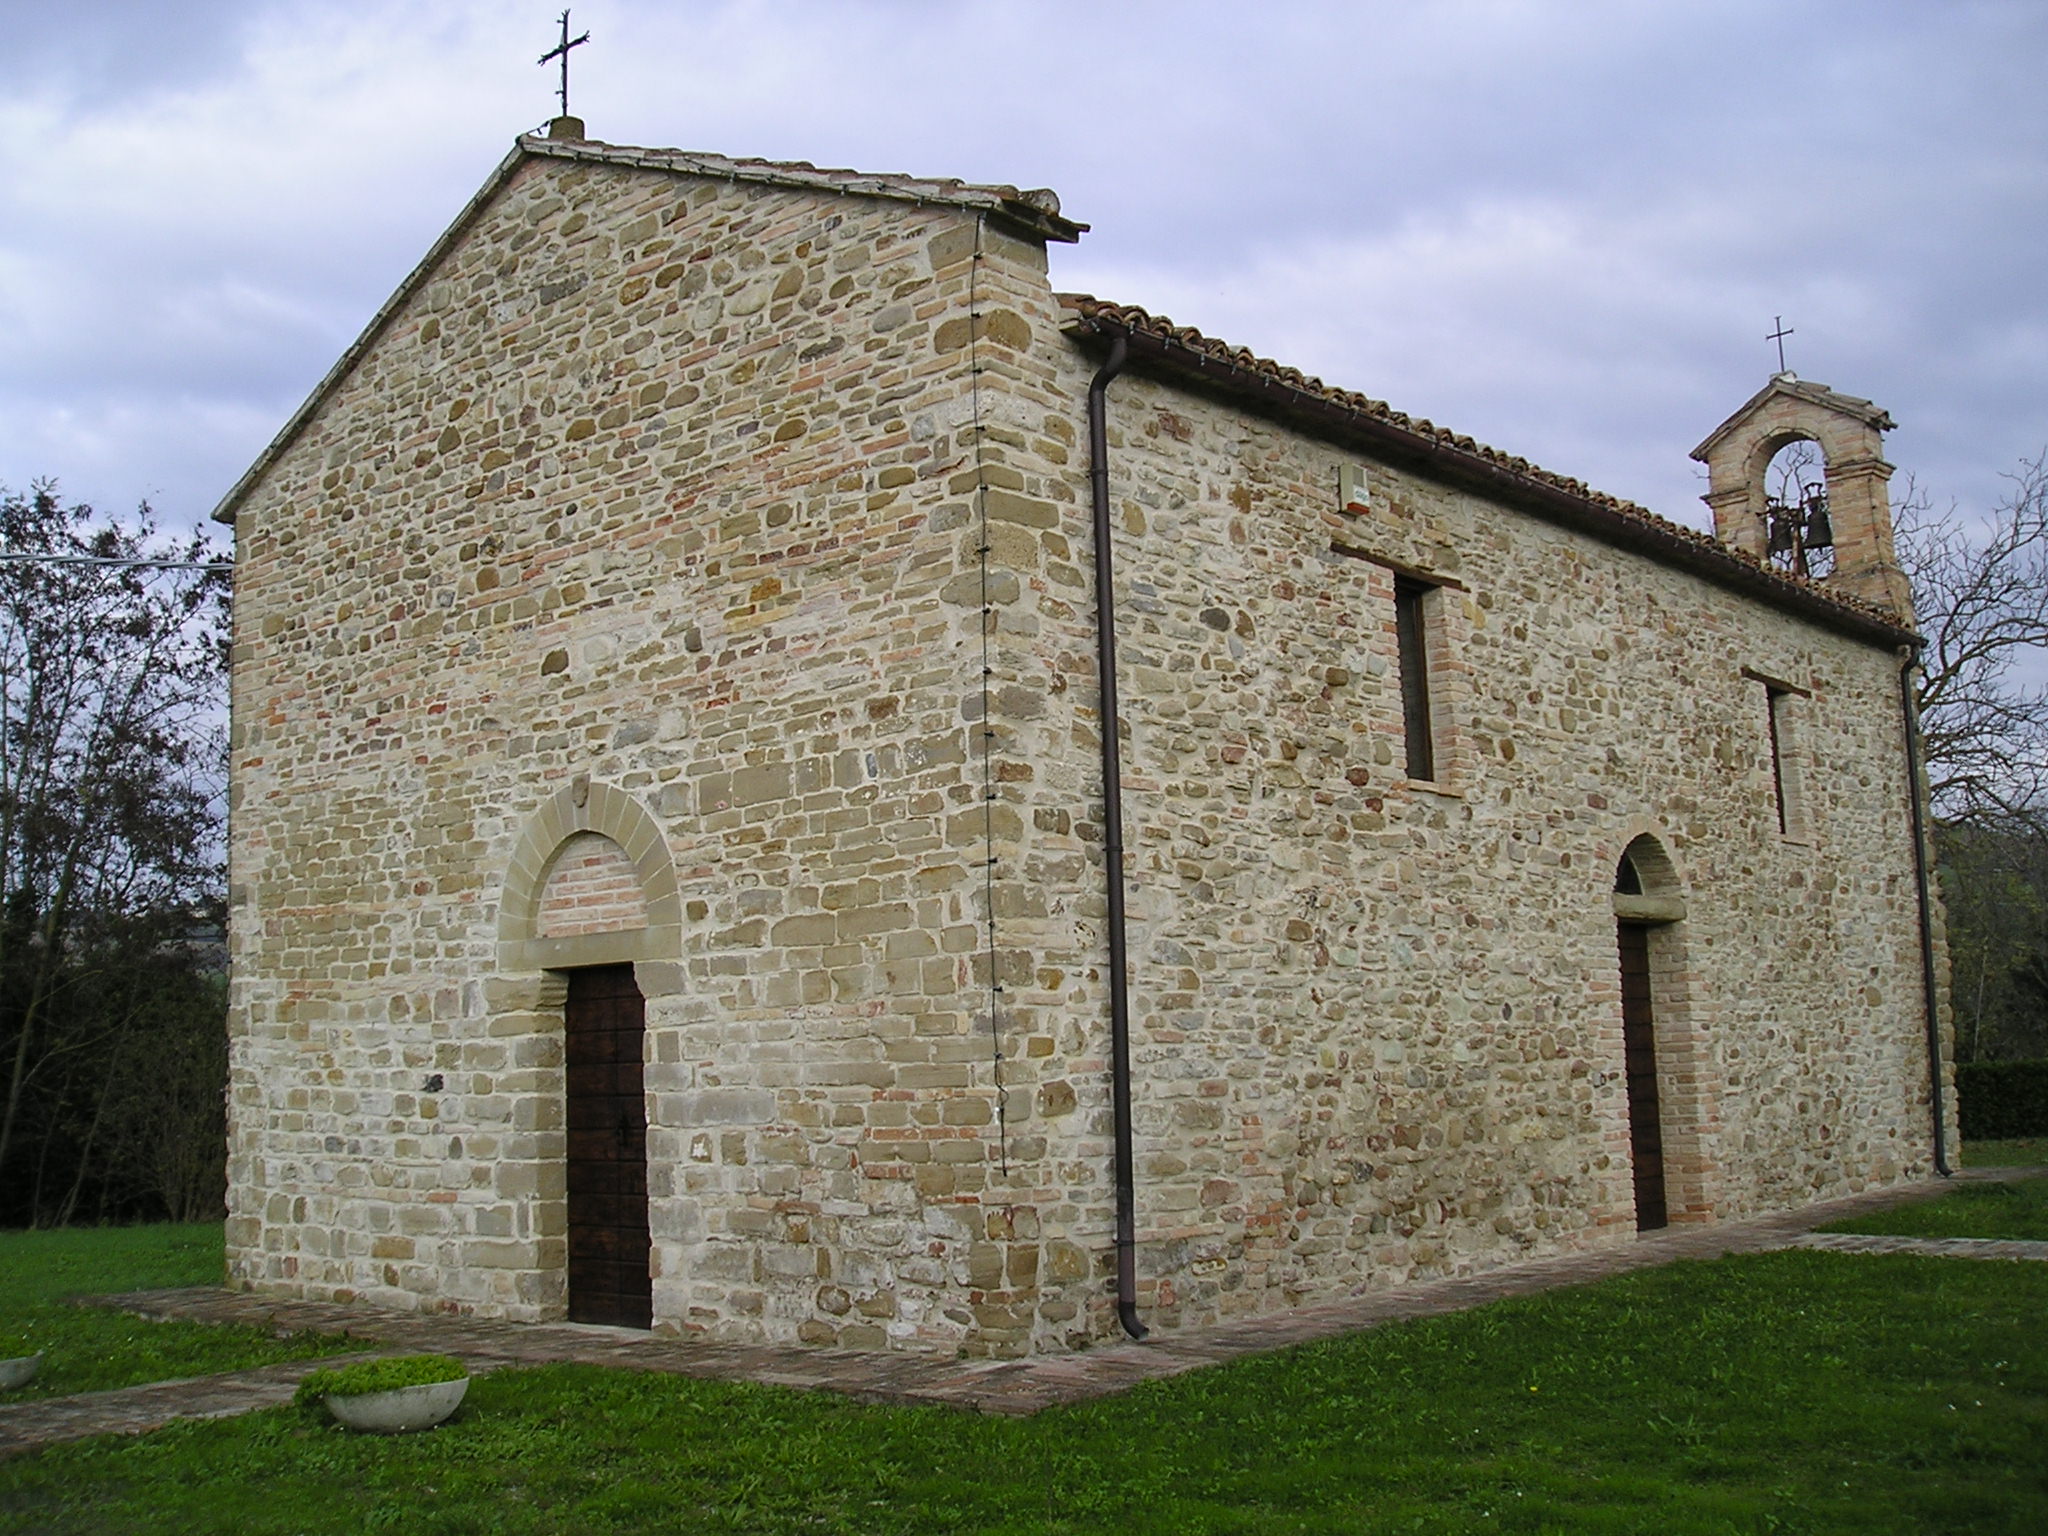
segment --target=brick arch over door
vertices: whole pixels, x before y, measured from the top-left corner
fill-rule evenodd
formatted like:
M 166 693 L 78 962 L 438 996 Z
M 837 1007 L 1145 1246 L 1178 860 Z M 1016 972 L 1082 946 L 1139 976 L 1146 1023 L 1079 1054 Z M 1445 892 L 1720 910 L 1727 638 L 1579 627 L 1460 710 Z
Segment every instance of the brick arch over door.
M 1711 1004 L 1691 954 L 1695 940 L 1686 916 L 1692 895 L 1660 829 L 1641 819 L 1627 827 L 1624 844 L 1615 854 L 1616 887 L 1609 899 L 1618 930 L 1637 929 L 1647 967 L 1662 1140 L 1662 1178 L 1669 1221 L 1692 1222 L 1714 1219 L 1722 1202 L 1715 1152 L 1719 1134 L 1719 1067 L 1711 1039 Z M 1632 893 L 1622 887 L 1632 882 L 1640 887 Z
M 682 943 L 682 905 L 674 868 L 661 826 L 634 797 L 619 788 L 579 779 L 546 801 L 530 819 L 508 863 L 499 907 L 498 946 L 500 970 L 525 972 L 676 958 Z M 645 926 L 548 936 L 539 931 L 543 897 L 549 873 L 565 843 L 590 834 L 609 840 L 622 852 L 637 879 Z

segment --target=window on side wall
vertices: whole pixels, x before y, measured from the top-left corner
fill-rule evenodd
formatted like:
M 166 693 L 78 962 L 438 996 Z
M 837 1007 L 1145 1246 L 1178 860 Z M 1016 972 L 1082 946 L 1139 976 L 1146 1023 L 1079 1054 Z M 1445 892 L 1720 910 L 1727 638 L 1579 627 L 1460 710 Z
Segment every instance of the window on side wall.
M 1374 672 L 1391 662 L 1391 687 L 1381 695 L 1389 712 L 1398 704 L 1402 740 L 1390 759 L 1400 764 L 1405 780 L 1440 794 L 1460 794 L 1470 767 L 1469 753 L 1456 725 L 1468 701 L 1468 677 L 1460 659 L 1464 631 L 1458 595 L 1468 590 L 1455 576 L 1433 573 L 1341 539 L 1330 544 L 1330 554 L 1379 568 L 1379 574 L 1364 584 L 1371 606 L 1359 613 L 1379 657 Z M 1390 720 L 1376 710 L 1372 726 L 1375 760 L 1386 763 Z M 1393 624 L 1388 626 L 1386 603 L 1391 591 Z
M 1804 843 L 1811 839 L 1806 792 L 1806 713 L 1811 701 L 1811 691 L 1745 667 L 1743 675 L 1764 688 L 1764 714 L 1778 833 L 1789 842 Z
M 1394 580 L 1395 626 L 1405 745 L 1405 773 L 1412 781 L 1435 782 L 1437 775 L 1434 720 L 1429 657 L 1432 614 L 1437 596 L 1434 586 L 1398 572 Z

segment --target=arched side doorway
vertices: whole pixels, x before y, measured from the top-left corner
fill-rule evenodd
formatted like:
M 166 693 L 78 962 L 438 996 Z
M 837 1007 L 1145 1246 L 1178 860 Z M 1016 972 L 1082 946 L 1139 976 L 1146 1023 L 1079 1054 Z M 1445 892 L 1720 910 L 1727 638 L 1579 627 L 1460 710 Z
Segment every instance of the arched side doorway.
M 1636 1224 L 1639 1230 L 1655 1230 L 1672 1222 L 1711 1219 L 1715 1202 L 1708 1151 L 1718 1100 L 1707 1074 L 1693 1010 L 1694 979 L 1687 966 L 1685 928 L 1686 904 L 1675 869 L 1658 839 L 1645 833 L 1630 842 L 1617 863 L 1612 898 L 1620 987 L 1622 1040 Z
M 537 1202 L 540 1230 L 566 1239 L 564 1268 L 558 1275 L 571 1321 L 645 1328 L 652 1325 L 654 1260 L 649 1193 L 645 991 L 635 962 L 673 960 L 680 946 L 680 898 L 665 838 L 653 818 L 626 792 L 580 778 L 540 807 L 512 857 L 500 905 L 499 956 L 502 972 L 540 973 L 539 1005 L 549 1012 L 559 1002 L 561 1023 L 561 1197 Z

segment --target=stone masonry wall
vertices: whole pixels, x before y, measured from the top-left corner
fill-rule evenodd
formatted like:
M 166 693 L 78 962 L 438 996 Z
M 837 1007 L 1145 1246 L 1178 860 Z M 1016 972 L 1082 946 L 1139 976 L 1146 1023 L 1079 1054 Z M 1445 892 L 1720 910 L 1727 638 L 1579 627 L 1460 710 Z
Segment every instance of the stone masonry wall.
M 551 161 L 527 162 L 312 419 L 239 511 L 235 698 L 230 1276 L 268 1291 L 543 1318 L 563 1309 L 562 975 L 502 967 L 496 922 L 515 845 L 540 806 L 575 782 L 628 796 L 660 824 L 685 912 L 678 953 L 634 956 L 647 1010 L 656 1325 L 720 1336 L 1014 1352 L 1029 1341 L 1006 1296 L 1033 1293 L 1039 1238 L 997 1185 L 1032 1186 L 1029 1145 L 997 1138 L 986 922 L 993 818 L 984 787 L 980 436 L 1024 442 L 1001 393 L 1009 353 L 1053 324 L 1042 251 L 958 211 Z M 1001 279 L 1037 306 L 1031 325 L 996 303 L 970 320 L 974 284 Z M 1067 450 L 1062 421 L 1033 456 Z

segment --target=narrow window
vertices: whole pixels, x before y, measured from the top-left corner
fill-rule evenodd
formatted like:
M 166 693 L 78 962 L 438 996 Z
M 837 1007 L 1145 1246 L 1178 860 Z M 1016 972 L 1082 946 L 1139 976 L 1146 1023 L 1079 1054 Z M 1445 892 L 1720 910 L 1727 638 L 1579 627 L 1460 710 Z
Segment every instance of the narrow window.
M 1395 613 L 1406 754 L 1406 774 L 1412 780 L 1433 781 L 1436 777 L 1428 666 L 1425 604 L 1430 600 L 1431 586 L 1398 573 L 1395 578 Z
M 1459 655 L 1463 618 L 1458 599 L 1447 595 L 1469 590 L 1457 577 L 1421 570 L 1370 550 L 1333 540 L 1330 554 L 1379 566 L 1391 583 L 1393 602 L 1393 676 L 1383 681 L 1398 687 L 1403 742 L 1399 759 L 1407 780 L 1441 794 L 1458 794 L 1468 766 L 1468 750 L 1461 742 L 1457 724 L 1470 690 Z M 1373 664 L 1376 676 L 1386 660 L 1385 596 L 1389 588 L 1378 578 L 1369 584 L 1372 645 L 1380 658 Z M 1355 728 L 1372 736 L 1375 756 L 1388 750 L 1386 715 L 1376 712 L 1372 723 L 1360 722 Z
M 1764 685 L 1769 752 L 1778 831 L 1787 841 L 1803 843 L 1811 838 L 1806 795 L 1806 765 L 1805 716 L 1811 697 L 1810 690 L 1744 668 L 1746 676 Z
M 1766 685 L 1771 762 L 1779 832 L 1783 835 L 1790 835 L 1791 819 L 1788 801 L 1787 765 L 1785 761 L 1788 707 L 1787 702 L 1792 696 L 1786 689 Z

